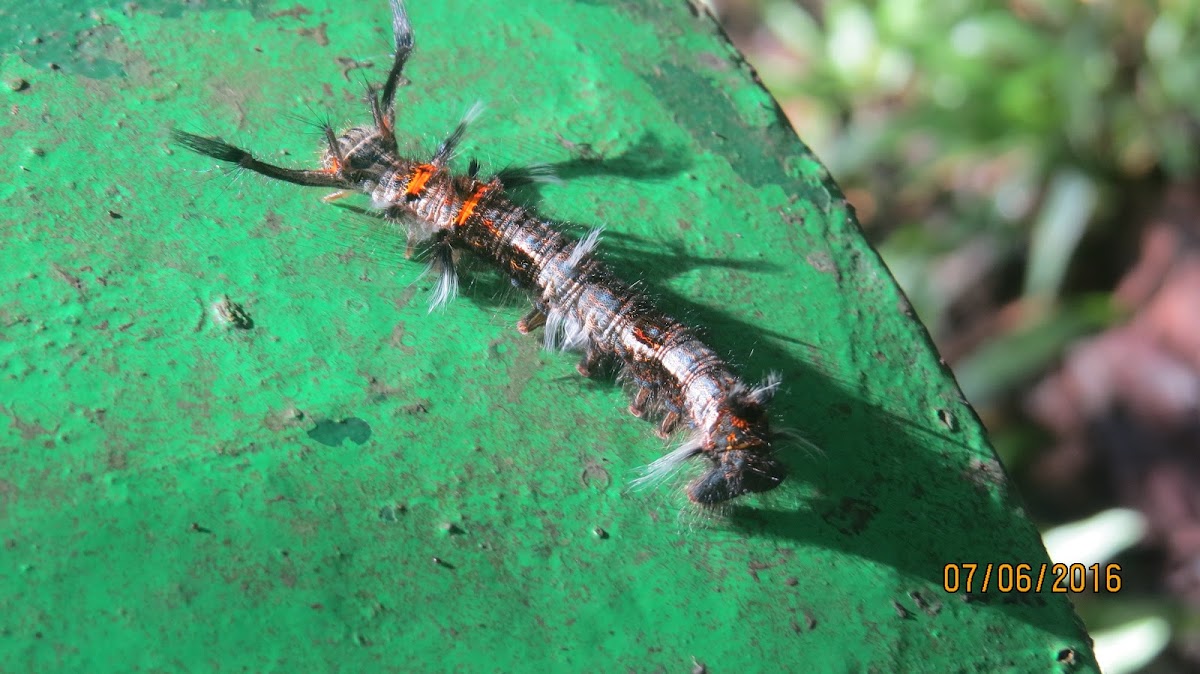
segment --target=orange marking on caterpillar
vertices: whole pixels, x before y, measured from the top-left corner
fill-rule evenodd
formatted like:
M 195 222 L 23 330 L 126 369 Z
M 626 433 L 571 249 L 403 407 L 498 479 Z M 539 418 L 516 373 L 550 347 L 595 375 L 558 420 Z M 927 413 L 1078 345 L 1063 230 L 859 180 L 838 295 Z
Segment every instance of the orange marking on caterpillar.
M 632 332 L 636 339 L 645 345 L 656 348 L 660 345 L 653 340 L 642 328 L 635 326 Z
M 453 224 L 455 227 L 462 226 L 471 216 L 474 212 L 476 206 L 481 199 L 493 186 L 489 183 L 478 185 L 470 196 L 464 202 Z
M 436 167 L 431 164 L 421 164 L 413 169 L 413 173 L 408 183 L 405 194 L 410 199 L 418 197 L 421 192 L 428 181 L 436 171 Z

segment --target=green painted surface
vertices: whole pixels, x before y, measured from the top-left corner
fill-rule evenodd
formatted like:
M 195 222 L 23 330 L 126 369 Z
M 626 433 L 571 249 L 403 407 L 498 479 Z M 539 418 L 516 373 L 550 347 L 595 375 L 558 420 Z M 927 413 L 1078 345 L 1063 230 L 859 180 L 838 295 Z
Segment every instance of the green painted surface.
M 786 378 L 774 412 L 822 448 L 793 452 L 793 479 L 770 497 L 746 500 L 728 518 L 709 518 L 685 507 L 678 486 L 627 494 L 625 483 L 664 450 L 615 384 L 578 378 L 572 357 L 538 351 L 537 340 L 514 331 L 524 301 L 485 269 L 448 310 L 426 315 L 427 278 L 380 223 L 319 203 L 320 192 L 229 173 L 165 143 L 171 125 L 240 142 L 283 164 L 311 164 L 321 141 L 297 116 L 365 123 L 361 77 L 382 78 L 389 50 L 387 3 L 275 5 L 210 3 L 204 10 L 98 3 L 0 4 L 0 154 L 3 158 L 0 289 L 0 671 L 690 671 L 694 658 L 713 671 L 1093 671 L 1087 637 L 1063 595 L 957 597 L 940 591 L 945 562 L 1045 562 L 1045 554 L 970 411 L 837 191 L 710 23 L 680 4 L 463 2 L 411 3 L 418 45 L 400 101 L 400 126 L 425 154 L 476 98 L 490 105 L 465 150 L 491 166 L 549 160 L 567 180 L 530 196 L 544 214 L 585 227 L 607 224 L 606 256 L 621 273 L 644 280 L 670 310 L 694 323 L 752 379 L 777 368 Z M 211 308 L 225 296 L 243 307 L 254 327 L 220 326 Z M 344 78 L 339 57 L 375 63 Z M 1057 662 L 1063 649 L 1075 649 L 1076 666 Z

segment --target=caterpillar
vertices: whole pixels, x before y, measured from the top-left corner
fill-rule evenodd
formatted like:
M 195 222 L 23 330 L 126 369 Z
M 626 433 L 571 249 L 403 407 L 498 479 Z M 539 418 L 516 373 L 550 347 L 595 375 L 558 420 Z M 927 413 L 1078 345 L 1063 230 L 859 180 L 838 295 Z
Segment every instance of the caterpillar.
M 768 491 L 778 486 L 788 474 L 773 445 L 781 433 L 771 430 L 766 409 L 781 381 L 774 373 L 759 385 L 749 385 L 689 328 L 656 307 L 650 298 L 614 275 L 595 254 L 601 231 L 598 227 L 578 241 L 562 233 L 557 224 L 514 202 L 505 193 L 519 183 L 547 178 L 540 170 L 504 171 L 483 180 L 479 163 L 473 159 L 464 175 L 451 172 L 449 164 L 480 108 L 473 107 L 427 161 L 410 158 L 399 153 L 395 132 L 395 100 L 403 68 L 414 48 L 413 32 L 402 0 L 390 0 L 395 54 L 382 88 L 367 87 L 373 124 L 337 132 L 328 124 L 322 125 L 325 142 L 320 169 L 283 168 L 257 159 L 251 152 L 218 139 L 174 129 L 172 141 L 192 151 L 275 180 L 336 190 L 325 201 L 363 192 L 385 219 L 407 230 L 409 257 L 417 244 L 430 246 L 430 268 L 437 276 L 430 309 L 447 303 L 457 294 L 455 251 L 468 252 L 492 264 L 531 295 L 533 307 L 516 325 L 523 335 L 542 327 L 546 348 L 584 353 L 576 368 L 583 377 L 593 376 L 603 363 L 616 363 L 620 378 L 634 390 L 629 410 L 634 416 L 659 418 L 657 434 L 665 439 L 683 425 L 690 430 L 681 445 L 647 466 L 635 484 L 655 483 L 695 457 L 707 461 L 707 470 L 685 488 L 690 502 L 710 507 L 748 493 Z

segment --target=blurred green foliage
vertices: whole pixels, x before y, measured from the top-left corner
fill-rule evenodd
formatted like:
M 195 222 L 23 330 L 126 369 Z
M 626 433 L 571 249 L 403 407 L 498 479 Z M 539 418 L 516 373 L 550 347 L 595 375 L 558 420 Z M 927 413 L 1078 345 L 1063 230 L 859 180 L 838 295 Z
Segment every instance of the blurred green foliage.
M 837 153 L 843 170 L 861 170 L 886 155 L 904 156 L 914 133 L 935 144 L 939 155 L 964 153 L 991 156 L 1019 149 L 1028 151 L 1043 170 L 1064 164 L 1134 176 L 1159 165 L 1170 174 L 1192 174 L 1196 165 L 1200 91 L 1194 84 L 1200 61 L 1197 20 L 1200 8 L 1192 1 L 1161 2 L 1052 0 L 1007 3 L 961 0 L 886 0 L 868 3 L 832 0 L 812 14 L 790 1 L 780 0 L 764 5 L 765 26 L 807 63 L 805 77 L 769 78 L 769 83 L 783 98 L 797 92 L 836 104 L 857 117 L 845 130 L 865 133 L 854 153 Z M 892 110 L 884 119 L 873 113 L 882 104 Z
M 933 334 L 941 338 L 962 328 L 962 305 L 980 301 L 980 285 L 992 310 L 1010 302 L 1035 306 L 1005 325 L 1019 335 L 1010 342 L 1002 329 L 987 348 L 988 370 L 1005 371 L 1005 349 L 1013 353 L 1005 383 L 1042 369 L 1078 331 L 1039 328 L 1044 321 L 1095 325 L 1095 297 L 1075 301 L 1074 294 L 1112 288 L 1094 280 L 1099 276 L 1115 283 L 1120 268 L 1093 270 L 1090 288 L 1071 287 L 1069 271 L 1081 264 L 1104 265 L 1110 261 L 1077 259 L 1082 241 L 1115 234 L 1130 224 L 1117 220 L 1144 186 L 1194 175 L 1200 159 L 1200 34 L 1200 3 L 1192 1 L 1062 0 L 991 2 L 980 0 L 903 0 L 806 2 L 767 0 L 755 3 L 723 2 L 722 11 L 752 10 L 762 22 L 741 42 L 805 139 L 814 146 L 850 195 L 875 242 Z M 1035 349 L 1043 358 L 1029 358 L 1028 333 L 1057 337 Z M 979 389 L 996 390 L 989 382 L 978 382 Z

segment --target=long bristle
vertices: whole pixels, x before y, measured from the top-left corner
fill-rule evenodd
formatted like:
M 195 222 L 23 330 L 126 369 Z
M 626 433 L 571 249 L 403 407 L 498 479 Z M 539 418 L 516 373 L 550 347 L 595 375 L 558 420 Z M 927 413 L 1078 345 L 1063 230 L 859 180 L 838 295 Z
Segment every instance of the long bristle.
M 219 139 L 204 137 L 175 129 L 171 133 L 171 141 L 192 151 L 224 162 L 237 163 L 250 156 L 248 152 L 240 148 L 231 145 Z

